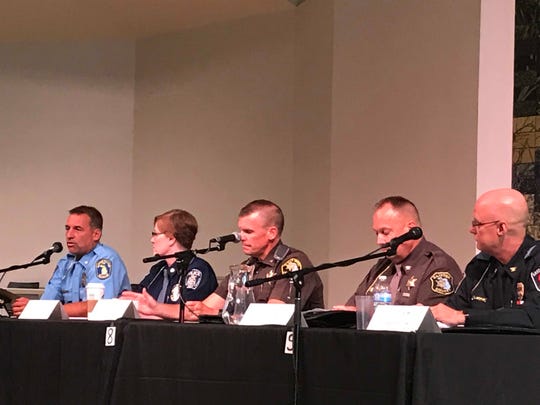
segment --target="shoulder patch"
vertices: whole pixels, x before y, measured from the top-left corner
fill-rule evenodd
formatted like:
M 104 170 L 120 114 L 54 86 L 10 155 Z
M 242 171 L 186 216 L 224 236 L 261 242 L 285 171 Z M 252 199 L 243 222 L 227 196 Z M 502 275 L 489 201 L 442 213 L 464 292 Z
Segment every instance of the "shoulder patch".
M 186 280 L 184 284 L 187 289 L 195 290 L 200 284 L 202 279 L 202 272 L 197 269 L 193 269 L 188 272 L 186 276 Z
M 454 292 L 453 287 L 453 279 L 452 275 L 448 272 L 434 272 L 430 278 L 432 291 L 438 294 L 443 295 L 449 295 Z
M 302 269 L 302 264 L 298 258 L 290 258 L 281 265 L 281 273 L 284 274 L 293 271 L 297 271 Z
M 537 268 L 537 269 L 530 273 L 533 283 L 537 291 L 540 291 L 540 268 Z
M 108 259 L 101 259 L 96 262 L 96 277 L 102 280 L 109 278 L 111 274 L 112 268 L 112 262 Z

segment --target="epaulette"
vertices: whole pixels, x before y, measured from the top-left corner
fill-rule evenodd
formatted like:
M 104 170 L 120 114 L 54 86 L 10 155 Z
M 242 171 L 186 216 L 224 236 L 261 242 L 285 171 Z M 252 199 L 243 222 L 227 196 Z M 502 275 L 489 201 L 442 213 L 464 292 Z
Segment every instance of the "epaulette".
M 475 257 L 474 259 L 484 260 L 485 261 L 489 261 L 491 259 L 491 255 L 488 254 L 483 252 L 479 252 Z
M 534 245 L 530 248 L 529 249 L 525 255 L 524 258 L 526 260 L 532 256 L 533 252 L 537 246 L 536 244 Z

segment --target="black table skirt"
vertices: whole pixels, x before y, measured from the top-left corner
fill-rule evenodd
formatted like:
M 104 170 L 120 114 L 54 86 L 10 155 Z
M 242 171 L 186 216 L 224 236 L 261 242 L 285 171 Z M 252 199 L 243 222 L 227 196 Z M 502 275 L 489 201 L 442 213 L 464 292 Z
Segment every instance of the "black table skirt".
M 0 404 L 90 404 L 94 405 L 108 403 L 121 346 L 105 347 L 105 331 L 110 322 L 64 321 L 38 321 L 3 319 L 0 322 L 0 347 L 2 348 L 0 374 Z
M 105 347 L 105 330 L 112 322 L 62 321 L 39 321 L 0 319 L 0 345 L 2 349 L 0 373 L 0 404 L 138 404 L 159 403 L 260 405 L 292 404 L 294 397 L 294 366 L 292 354 L 284 354 L 286 327 L 248 327 L 201 324 L 181 325 L 162 321 L 120 320 L 113 323 L 117 327 L 115 347 Z M 442 334 L 377 332 L 336 329 L 302 329 L 298 403 L 311 405 L 326 404 L 510 404 L 537 404 L 540 394 L 535 367 L 540 359 L 540 335 L 510 334 L 502 330 L 497 334 L 446 333 Z
M 115 380 L 112 402 L 117 404 L 171 401 L 178 398 L 190 404 L 228 403 L 241 404 L 292 404 L 294 397 L 294 377 L 293 356 L 284 354 L 286 327 L 234 327 L 222 325 L 182 325 L 158 323 L 159 327 L 148 322 L 132 322 L 125 328 L 123 350 Z M 302 333 L 299 402 L 306 404 L 353 403 L 406 404 L 410 389 L 414 339 L 413 334 L 360 332 L 349 330 L 304 329 Z
M 540 363 L 540 336 L 536 335 L 493 334 L 447 333 L 443 334 L 418 334 L 414 373 L 413 404 L 421 405 L 428 404 L 488 404 L 492 405 L 521 404 L 540 404 L 540 388 L 538 368 Z

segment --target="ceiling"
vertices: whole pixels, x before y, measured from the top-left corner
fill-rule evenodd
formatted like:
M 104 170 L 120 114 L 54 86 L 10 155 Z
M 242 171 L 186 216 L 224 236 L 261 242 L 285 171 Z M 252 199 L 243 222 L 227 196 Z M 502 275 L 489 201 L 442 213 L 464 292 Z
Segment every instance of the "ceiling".
M 72 40 L 115 38 L 132 39 L 168 33 L 224 21 L 243 18 L 260 14 L 280 12 L 293 9 L 299 0 L 0 0 L 0 41 L 27 41 Z

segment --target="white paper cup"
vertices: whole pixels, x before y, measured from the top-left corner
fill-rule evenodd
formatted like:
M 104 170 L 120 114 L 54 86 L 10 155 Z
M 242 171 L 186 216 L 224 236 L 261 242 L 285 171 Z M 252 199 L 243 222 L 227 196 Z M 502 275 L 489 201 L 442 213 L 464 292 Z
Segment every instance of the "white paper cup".
M 87 308 L 87 312 L 91 312 L 94 308 L 98 300 L 102 299 L 104 295 L 105 288 L 103 284 L 99 283 L 88 283 L 86 287 Z

